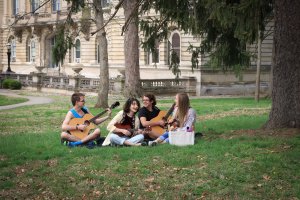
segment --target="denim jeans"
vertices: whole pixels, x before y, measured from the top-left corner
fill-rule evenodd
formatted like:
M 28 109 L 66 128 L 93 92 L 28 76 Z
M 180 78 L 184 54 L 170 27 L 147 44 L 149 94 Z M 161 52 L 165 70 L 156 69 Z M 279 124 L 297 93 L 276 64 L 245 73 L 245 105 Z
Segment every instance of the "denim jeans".
M 166 142 L 167 143 L 169 143 L 169 133 L 167 130 L 164 134 L 159 137 L 159 139 Z
M 126 140 L 132 143 L 136 144 L 143 141 L 144 140 L 144 136 L 143 134 L 139 134 L 131 138 L 127 136 L 120 136 L 116 134 L 112 133 L 110 137 L 110 140 L 112 144 L 123 145 Z

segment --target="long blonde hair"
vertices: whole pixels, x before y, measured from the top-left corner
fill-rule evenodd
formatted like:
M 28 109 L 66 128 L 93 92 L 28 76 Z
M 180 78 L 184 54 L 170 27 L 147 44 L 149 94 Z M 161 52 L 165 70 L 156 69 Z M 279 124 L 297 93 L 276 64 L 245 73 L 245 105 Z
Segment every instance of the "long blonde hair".
M 186 119 L 186 117 L 188 113 L 190 107 L 190 103 L 188 95 L 185 93 L 179 93 L 177 94 L 178 98 L 178 104 L 177 113 L 177 117 L 179 121 L 180 127 L 183 127 L 183 125 Z

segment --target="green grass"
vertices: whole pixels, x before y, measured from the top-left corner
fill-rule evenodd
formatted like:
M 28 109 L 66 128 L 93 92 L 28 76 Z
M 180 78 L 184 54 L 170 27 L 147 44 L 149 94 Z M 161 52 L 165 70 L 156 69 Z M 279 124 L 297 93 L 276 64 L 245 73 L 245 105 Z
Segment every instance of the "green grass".
M 0 106 L 10 105 L 14 104 L 21 103 L 28 101 L 28 99 L 24 98 L 11 97 L 2 95 L 0 95 Z
M 205 135 L 197 139 L 195 146 L 181 147 L 162 145 L 155 147 L 122 147 L 118 148 L 106 147 L 93 149 L 81 148 L 71 149 L 61 145 L 59 140 L 60 126 L 65 115 L 71 106 L 69 96 L 53 95 L 54 103 L 49 105 L 26 106 L 11 110 L 5 110 L 0 112 L 0 199 L 61 199 L 65 198 L 78 199 L 215 199 L 300 199 L 300 158 L 300 141 L 299 130 L 286 130 L 266 131 L 259 128 L 267 121 L 270 105 L 270 100 L 263 100 L 257 104 L 251 98 L 192 99 L 192 106 L 197 110 L 198 118 L 196 129 Z M 101 113 L 102 109 L 92 108 L 97 98 L 88 96 L 87 105 L 93 114 Z M 159 100 L 158 106 L 167 110 L 172 105 L 172 100 Z M 103 135 L 107 135 L 106 122 L 100 126 Z M 117 97 L 110 97 L 111 103 L 115 101 Z M 112 113 L 114 114 L 122 108 L 118 107 Z M 120 100 L 122 106 L 125 99 Z M 37 92 L 30 95 L 38 95 Z M 295 134 L 286 134 L 290 132 Z

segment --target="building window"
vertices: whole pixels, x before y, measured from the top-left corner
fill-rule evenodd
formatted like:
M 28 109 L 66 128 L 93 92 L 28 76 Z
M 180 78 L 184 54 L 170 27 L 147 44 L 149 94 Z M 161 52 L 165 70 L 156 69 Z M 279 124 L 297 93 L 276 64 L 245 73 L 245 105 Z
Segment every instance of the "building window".
M 30 62 L 31 55 L 30 54 L 31 48 L 30 44 L 30 40 L 28 39 L 26 43 L 26 62 Z
M 26 47 L 26 62 L 35 62 L 36 54 L 36 43 L 34 39 L 28 39 L 26 43 L 27 44 Z
M 75 43 L 75 54 L 74 58 L 75 56 L 75 61 L 76 63 L 80 63 L 80 55 L 81 51 L 80 53 L 81 49 L 80 50 L 81 46 L 80 41 L 78 38 Z
M 154 64 L 159 63 L 160 59 L 158 58 L 160 58 L 159 43 L 160 42 L 156 41 L 154 52 L 149 51 L 148 54 L 147 64 Z
M 103 8 L 108 7 L 110 3 L 110 0 L 101 0 L 102 9 Z
M 17 15 L 19 12 L 19 0 L 13 0 L 13 15 Z
M 52 0 L 52 10 L 53 12 L 60 11 L 60 0 Z
M 11 61 L 14 62 L 16 61 L 16 40 L 14 39 L 12 39 L 10 43 L 11 43 Z
M 31 11 L 34 12 L 39 8 L 39 0 L 31 0 Z
M 31 40 L 30 45 L 30 62 L 35 62 L 36 52 L 36 44 L 34 40 Z
M 176 53 L 179 59 L 180 62 L 180 55 L 181 57 L 180 52 L 181 52 L 180 49 L 180 37 L 178 33 L 174 33 L 172 36 L 171 41 L 172 46 L 172 50 Z
M 55 36 L 51 38 L 50 41 L 50 50 L 51 48 L 50 55 L 50 65 L 48 65 L 52 68 L 58 67 L 57 66 L 54 61 L 53 58 L 53 49 L 55 45 L 56 41 L 56 40 Z

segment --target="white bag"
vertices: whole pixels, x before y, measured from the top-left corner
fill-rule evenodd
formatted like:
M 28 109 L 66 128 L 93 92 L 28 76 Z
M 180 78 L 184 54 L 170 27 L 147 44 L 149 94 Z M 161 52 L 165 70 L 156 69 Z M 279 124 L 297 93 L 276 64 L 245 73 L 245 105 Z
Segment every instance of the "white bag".
M 195 132 L 178 131 L 170 131 L 169 134 L 169 143 L 173 145 L 179 146 L 194 145 Z

